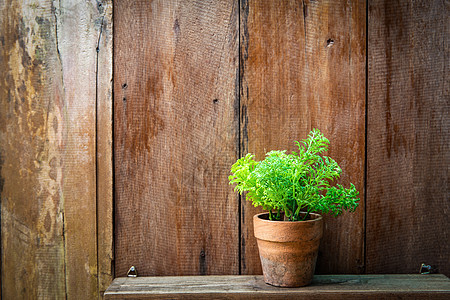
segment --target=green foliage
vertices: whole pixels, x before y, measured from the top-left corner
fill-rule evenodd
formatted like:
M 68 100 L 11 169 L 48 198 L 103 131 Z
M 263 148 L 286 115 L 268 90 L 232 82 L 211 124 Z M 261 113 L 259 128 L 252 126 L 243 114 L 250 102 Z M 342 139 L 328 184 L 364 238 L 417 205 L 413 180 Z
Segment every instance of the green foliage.
M 280 220 L 283 214 L 285 218 L 290 221 L 305 220 L 310 212 L 330 213 L 335 216 L 339 215 L 344 210 L 354 211 L 358 204 L 358 192 L 353 184 L 347 189 L 340 185 L 331 186 L 330 182 L 340 177 L 341 169 L 335 161 L 329 157 L 320 154 L 328 150 L 329 141 L 317 129 L 313 129 L 302 143 L 295 142 L 299 149 L 298 153 L 286 154 L 286 151 L 271 151 L 266 154 L 266 158 L 261 161 L 255 161 L 254 156 L 250 153 L 240 159 L 232 166 L 229 178 L 230 184 L 236 184 L 235 190 L 242 194 L 247 191 L 246 198 L 251 201 L 255 207 L 260 206 L 269 212 L 270 219 Z M 307 212 L 302 219 L 300 212 Z

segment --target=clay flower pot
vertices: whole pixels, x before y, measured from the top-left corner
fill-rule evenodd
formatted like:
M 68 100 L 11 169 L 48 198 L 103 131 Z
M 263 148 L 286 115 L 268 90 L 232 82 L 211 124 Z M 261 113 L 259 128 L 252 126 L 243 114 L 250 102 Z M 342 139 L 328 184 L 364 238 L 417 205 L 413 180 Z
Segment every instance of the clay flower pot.
M 322 216 L 318 214 L 310 213 L 310 220 L 293 222 L 289 221 L 270 221 L 267 213 L 262 213 L 254 216 L 253 220 L 254 224 L 254 233 L 257 241 L 263 272 L 265 282 L 271 285 L 283 287 L 298 287 L 308 285 L 312 280 L 314 274 L 320 240 L 323 233 L 323 221 Z

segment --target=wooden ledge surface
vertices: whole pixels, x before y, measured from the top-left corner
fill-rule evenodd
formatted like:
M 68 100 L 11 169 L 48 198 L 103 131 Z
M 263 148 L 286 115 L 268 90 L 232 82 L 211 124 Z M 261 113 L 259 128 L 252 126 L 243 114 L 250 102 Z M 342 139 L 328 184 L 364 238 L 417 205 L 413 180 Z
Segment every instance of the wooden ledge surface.
M 334 299 L 338 298 L 355 299 L 450 299 L 450 279 L 440 274 L 422 275 L 418 274 L 408 275 L 316 275 L 311 285 L 299 288 L 280 288 L 268 285 L 263 282 L 262 276 L 245 275 L 235 276 L 192 276 L 116 278 L 103 295 L 105 299 L 273 299 Z

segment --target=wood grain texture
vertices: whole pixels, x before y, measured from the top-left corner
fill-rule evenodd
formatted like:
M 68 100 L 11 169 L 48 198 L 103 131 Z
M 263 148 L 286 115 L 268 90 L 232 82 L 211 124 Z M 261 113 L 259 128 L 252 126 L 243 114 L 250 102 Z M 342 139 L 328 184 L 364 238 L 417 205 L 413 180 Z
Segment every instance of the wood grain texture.
M 1 213 L 2 295 L 3 299 L 49 299 L 64 298 L 66 285 L 64 269 L 65 253 L 64 248 L 63 203 L 64 113 L 64 94 L 61 67 L 58 57 L 56 23 L 52 1 L 43 1 L 37 5 L 21 1 L 0 1 L 0 8 L 0 180 Z
M 114 118 L 115 200 L 115 276 L 124 276 L 131 265 L 135 265 L 139 275 L 237 274 L 239 270 L 238 231 L 239 218 L 237 196 L 228 183 L 229 168 L 237 158 L 238 129 L 237 88 L 238 52 L 238 9 L 235 1 L 116 1 L 114 10 L 115 40 Z
M 112 17 L 113 5 L 112 0 L 104 1 L 98 3 L 99 12 L 102 17 L 101 31 L 98 42 L 97 71 L 97 126 L 96 130 L 97 136 L 97 217 L 98 273 L 98 280 L 99 298 L 112 281 L 114 275 L 113 270 L 114 251 L 113 246 L 113 164 L 112 160 L 113 152 L 112 117 L 112 106 L 113 102 L 112 93 L 113 82 L 112 81 L 112 48 L 113 28 Z
M 365 25 L 366 10 L 365 1 L 241 1 L 240 14 L 241 49 L 241 89 L 240 122 L 242 145 L 241 153 L 253 152 L 260 160 L 268 150 L 295 150 L 294 141 L 304 139 L 312 128 L 319 128 L 331 142 L 329 156 L 335 158 L 344 172 L 339 182 L 347 186 L 350 182 L 354 183 L 364 200 L 365 124 Z M 364 204 L 362 200 L 359 207 L 354 214 L 347 214 L 335 219 L 325 216 L 325 230 L 319 254 L 317 270 L 322 273 L 359 273 L 363 271 L 364 233 Z M 253 237 L 252 216 L 259 211 L 252 207 L 251 202 L 242 202 L 242 234 L 241 238 L 242 274 L 257 274 L 261 272 L 256 242 Z
M 449 67 L 450 5 L 444 1 L 371 1 L 369 8 L 369 27 L 368 148 L 367 203 L 367 273 L 399 273 L 418 272 L 421 263 L 430 264 L 446 275 L 450 274 L 449 214 L 450 210 L 448 177 L 449 155 Z
M 64 197 L 64 220 L 66 267 L 66 289 L 67 297 L 71 299 L 90 299 L 98 297 L 97 239 L 96 184 L 96 111 L 97 89 L 97 75 L 96 70 L 98 55 L 96 51 L 103 20 L 102 9 L 96 1 L 68 1 L 62 1 L 55 8 L 58 53 L 61 64 L 62 78 L 64 89 L 63 157 L 62 161 L 64 172 L 62 180 L 63 185 L 62 189 Z
M 103 28 L 105 16 L 101 5 L 106 2 L 65 0 L 57 2 L 51 1 L 2 1 L 0 5 L 1 17 L 0 41 L 1 49 L 0 103 L 1 107 L 0 124 L 1 181 L 2 247 L 2 294 L 5 299 L 89 299 L 98 298 L 96 173 L 96 102 L 108 97 L 107 93 L 97 99 L 97 92 L 108 87 L 97 84 L 97 71 L 98 54 L 96 50 Z M 108 61 L 111 70 L 111 54 L 106 54 L 102 62 Z M 111 95 L 111 83 L 109 74 L 109 91 Z M 98 111 L 103 111 L 103 106 L 99 105 Z
M 447 299 L 450 295 L 450 280 L 442 275 L 431 275 L 427 276 L 415 274 L 417 275 L 319 275 L 315 277 L 311 285 L 300 288 L 281 288 L 268 285 L 264 283 L 262 276 L 252 276 L 248 275 L 236 276 L 210 276 L 166 277 L 116 278 L 105 294 L 105 299 L 221 299 Z

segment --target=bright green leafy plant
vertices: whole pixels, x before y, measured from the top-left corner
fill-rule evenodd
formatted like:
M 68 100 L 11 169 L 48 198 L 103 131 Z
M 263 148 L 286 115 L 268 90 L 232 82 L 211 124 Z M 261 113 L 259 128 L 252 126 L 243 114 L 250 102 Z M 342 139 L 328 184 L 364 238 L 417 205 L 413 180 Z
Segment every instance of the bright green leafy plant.
M 329 141 L 315 128 L 302 143 L 295 142 L 299 149 L 298 153 L 286 154 L 286 151 L 271 151 L 267 153 L 265 159 L 261 161 L 255 161 L 254 156 L 250 153 L 240 159 L 232 166 L 229 178 L 230 184 L 236 184 L 235 190 L 242 194 L 247 191 L 246 198 L 251 201 L 255 207 L 259 206 L 268 211 L 270 220 L 280 220 L 297 221 L 306 220 L 310 212 L 328 213 L 337 216 L 344 210 L 354 211 L 358 204 L 358 192 L 353 184 L 347 189 L 341 185 L 331 186 L 331 182 L 339 177 L 342 172 L 336 161 L 321 154 L 328 150 Z

